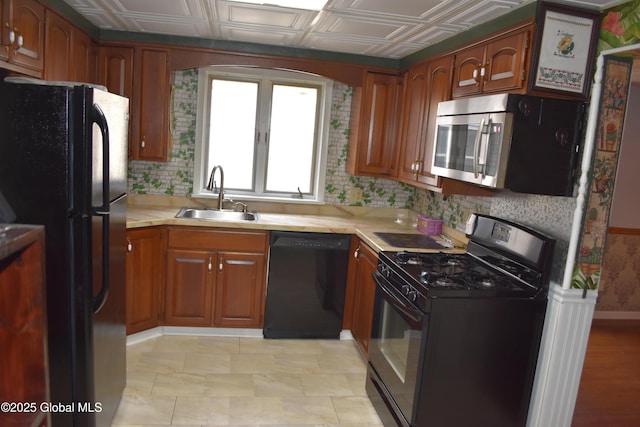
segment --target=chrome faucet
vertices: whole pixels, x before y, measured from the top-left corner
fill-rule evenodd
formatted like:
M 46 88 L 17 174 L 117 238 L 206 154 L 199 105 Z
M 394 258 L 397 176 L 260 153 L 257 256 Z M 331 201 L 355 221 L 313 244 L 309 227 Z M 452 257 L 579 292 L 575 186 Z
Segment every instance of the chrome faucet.
M 224 194 L 224 174 L 222 166 L 218 165 L 214 166 L 211 172 L 208 184 L 206 188 L 210 191 L 212 191 L 217 188 L 214 178 L 216 170 L 220 170 L 220 185 L 218 195 L 218 210 L 223 210 Z

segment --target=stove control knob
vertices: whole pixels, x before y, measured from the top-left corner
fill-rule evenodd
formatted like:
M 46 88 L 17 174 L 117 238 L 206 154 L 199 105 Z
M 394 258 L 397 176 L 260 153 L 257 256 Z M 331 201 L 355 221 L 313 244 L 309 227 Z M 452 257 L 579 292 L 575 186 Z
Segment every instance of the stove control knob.
M 385 265 L 381 265 L 380 268 L 380 273 L 384 276 L 388 278 L 390 275 L 390 269 L 389 267 Z
M 412 289 L 408 292 L 407 296 L 410 301 L 415 302 L 417 298 L 417 291 L 413 289 Z

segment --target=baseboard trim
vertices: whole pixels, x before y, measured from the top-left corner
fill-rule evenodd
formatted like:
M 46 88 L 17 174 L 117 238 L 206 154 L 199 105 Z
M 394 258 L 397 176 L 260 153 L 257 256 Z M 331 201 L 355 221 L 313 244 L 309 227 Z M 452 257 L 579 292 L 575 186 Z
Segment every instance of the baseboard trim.
M 635 312 L 612 311 L 594 311 L 594 319 L 608 319 L 633 320 L 640 319 L 640 312 L 634 311 Z
M 136 344 L 164 335 L 162 327 L 157 327 L 151 329 L 129 335 L 127 337 L 127 346 Z
M 225 337 L 258 338 L 263 339 L 263 329 L 237 328 L 196 327 L 161 326 L 127 336 L 127 346 L 140 343 L 151 339 L 166 335 L 195 336 L 214 336 Z M 340 340 L 354 340 L 350 330 L 342 330 L 340 334 Z

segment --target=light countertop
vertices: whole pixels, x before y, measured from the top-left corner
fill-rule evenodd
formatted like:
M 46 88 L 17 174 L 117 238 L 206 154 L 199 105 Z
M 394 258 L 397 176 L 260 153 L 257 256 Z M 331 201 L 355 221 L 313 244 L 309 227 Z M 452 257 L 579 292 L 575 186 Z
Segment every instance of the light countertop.
M 242 229 L 340 233 L 357 235 L 376 251 L 392 251 L 405 250 L 432 252 L 437 250 L 420 248 L 394 247 L 384 242 L 375 232 L 388 232 L 408 234 L 420 234 L 415 228 L 408 225 L 396 223 L 396 215 L 399 209 L 322 206 L 267 206 L 249 202 L 249 210 L 258 212 L 258 221 L 235 221 L 174 218 L 181 207 L 205 207 L 209 201 L 189 198 L 155 196 L 132 196 L 129 202 L 127 216 L 127 228 L 131 229 L 150 226 L 171 225 Z M 453 249 L 442 249 L 447 252 L 465 252 L 466 238 L 460 231 L 444 226 L 443 233 L 456 244 Z M 436 240 L 442 240 L 435 235 Z

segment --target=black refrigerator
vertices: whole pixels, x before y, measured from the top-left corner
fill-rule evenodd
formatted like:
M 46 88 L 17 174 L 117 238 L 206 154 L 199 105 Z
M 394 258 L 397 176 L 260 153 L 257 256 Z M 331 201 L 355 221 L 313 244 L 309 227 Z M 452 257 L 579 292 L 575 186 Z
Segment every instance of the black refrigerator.
M 17 217 L 15 223 L 45 225 L 49 383 L 51 404 L 61 405 L 51 415 L 53 427 L 110 426 L 124 389 L 126 360 L 125 299 L 127 137 L 129 104 L 127 99 L 92 86 L 68 83 L 51 83 L 17 79 L 21 82 L 0 81 L 0 191 Z

